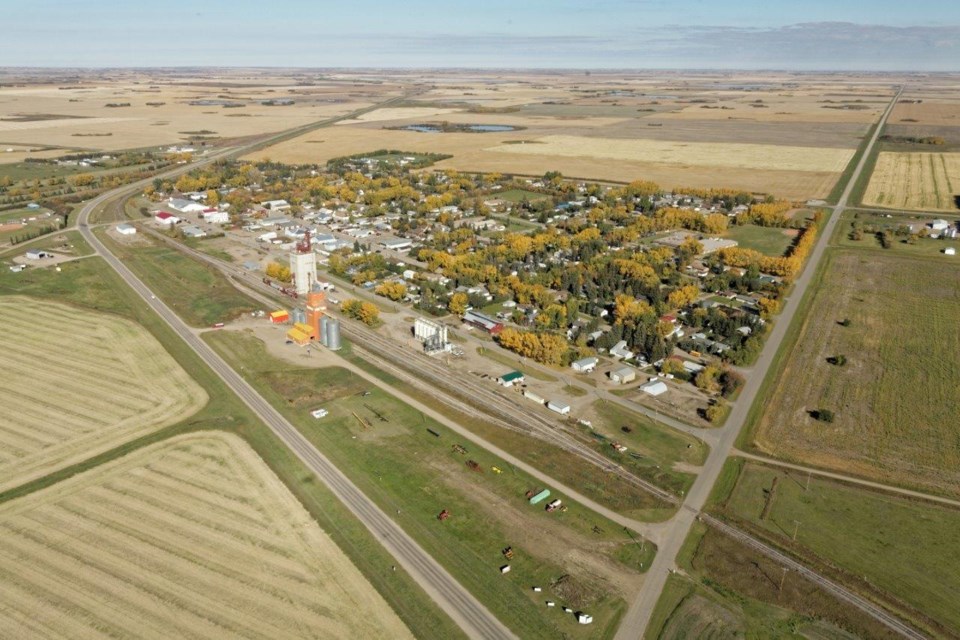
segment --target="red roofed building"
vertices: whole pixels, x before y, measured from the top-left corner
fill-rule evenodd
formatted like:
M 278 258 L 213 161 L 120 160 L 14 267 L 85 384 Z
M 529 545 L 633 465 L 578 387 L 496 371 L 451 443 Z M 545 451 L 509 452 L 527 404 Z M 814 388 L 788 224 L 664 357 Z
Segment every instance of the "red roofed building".
M 174 225 L 179 223 L 180 219 L 172 214 L 168 212 L 164 211 L 160 211 L 155 213 L 154 217 L 154 221 L 158 224 L 163 225 Z

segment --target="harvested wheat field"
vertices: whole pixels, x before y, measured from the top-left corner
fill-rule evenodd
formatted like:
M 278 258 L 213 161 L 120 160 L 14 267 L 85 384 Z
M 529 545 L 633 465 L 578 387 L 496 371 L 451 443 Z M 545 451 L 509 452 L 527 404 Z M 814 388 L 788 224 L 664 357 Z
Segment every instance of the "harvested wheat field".
M 937 125 L 960 126 L 960 102 L 934 102 L 924 101 L 920 103 L 907 103 L 901 102 L 896 105 L 890 117 L 890 124 L 913 123 L 923 125 Z
M 399 618 L 249 446 L 236 436 L 216 431 L 185 435 L 157 444 L 0 507 L 0 579 L 4 583 L 0 622 L 4 636 L 20 638 L 215 638 L 412 638 Z
M 114 316 L 87 311 L 57 303 L 16 296 L 4 296 L 0 298 L 0 417 L 0 490 L 16 486 L 92 456 L 192 415 L 206 403 L 207 395 L 148 332 L 136 324 Z
M 960 199 L 960 153 L 883 152 L 879 155 L 867 189 L 863 198 L 863 204 L 906 209 L 957 210 Z
M 960 332 L 956 329 L 960 311 L 960 267 L 943 257 L 920 259 L 861 250 L 842 250 L 828 255 L 825 273 L 795 345 L 791 350 L 763 412 L 754 442 L 763 452 L 883 482 L 909 485 L 957 496 L 960 489 L 960 424 L 957 419 L 957 390 L 960 386 Z M 833 422 L 818 421 L 811 413 L 827 409 L 835 414 Z M 847 360 L 841 366 L 830 361 L 841 354 Z M 849 327 L 839 324 L 849 318 Z

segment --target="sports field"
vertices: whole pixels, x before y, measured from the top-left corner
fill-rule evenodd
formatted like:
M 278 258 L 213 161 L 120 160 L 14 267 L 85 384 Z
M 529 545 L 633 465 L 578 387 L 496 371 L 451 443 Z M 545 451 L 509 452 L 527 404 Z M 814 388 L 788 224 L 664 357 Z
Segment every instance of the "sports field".
M 16 486 L 183 419 L 199 410 L 207 402 L 207 395 L 146 330 L 126 320 L 57 303 L 18 296 L 2 296 L 0 306 L 0 407 L 0 489 Z
M 0 507 L 0 572 L 4 586 L 0 625 L 7 637 L 28 638 L 70 637 L 189 638 L 413 638 L 394 612 L 247 444 L 237 437 L 220 432 L 200 432 L 167 440 Z
M 878 158 L 863 199 L 863 204 L 906 209 L 960 210 L 960 153 L 882 152 Z
M 960 332 L 956 329 L 960 311 L 960 267 L 945 258 L 917 258 L 871 251 L 840 250 L 828 255 L 826 267 L 796 344 L 776 382 L 754 437 L 756 446 L 765 452 L 889 483 L 900 483 L 956 495 L 960 486 L 960 430 L 956 416 L 957 390 L 960 386 Z M 818 421 L 812 413 L 824 409 L 836 414 L 833 422 Z M 829 362 L 840 354 L 847 359 L 843 366 Z

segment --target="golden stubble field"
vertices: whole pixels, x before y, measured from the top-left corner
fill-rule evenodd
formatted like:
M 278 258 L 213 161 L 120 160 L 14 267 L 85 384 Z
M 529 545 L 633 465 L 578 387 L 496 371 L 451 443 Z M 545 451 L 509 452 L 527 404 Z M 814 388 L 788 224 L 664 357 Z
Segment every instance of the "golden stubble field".
M 0 574 L 3 583 L 0 627 L 6 637 L 29 638 L 69 637 L 184 638 L 413 638 L 389 606 L 248 445 L 234 435 L 218 432 L 199 432 L 164 441 L 0 507 Z
M 666 187 L 729 187 L 795 199 L 826 196 L 841 173 L 836 167 L 852 154 L 852 149 L 794 147 L 794 163 L 800 166 L 814 166 L 821 157 L 827 168 L 817 171 L 802 171 L 777 167 L 790 167 L 790 159 L 780 159 L 773 145 L 737 145 L 733 143 L 670 142 L 647 140 L 602 139 L 570 134 L 577 131 L 556 118 L 551 121 L 514 132 L 429 134 L 356 125 L 342 125 L 319 130 L 251 154 L 246 159 L 301 163 L 323 163 L 332 158 L 383 149 L 450 154 L 454 157 L 433 165 L 438 169 L 539 175 L 555 169 L 573 178 L 627 182 L 638 179 L 652 180 Z M 676 157 L 665 163 L 655 150 L 663 148 L 672 149 Z M 492 123 L 493 117 L 477 115 L 472 122 Z M 497 122 L 507 122 L 508 118 L 500 115 Z
M 960 153 L 892 152 L 880 152 L 862 202 L 867 205 L 917 210 L 932 210 L 957 211 L 960 200 Z
M 1 296 L 0 301 L 0 449 L 0 490 L 13 487 L 83 460 L 192 415 L 207 403 L 207 395 L 145 329 L 124 319 L 52 302 L 17 296 Z
M 18 148 L 50 145 L 66 149 L 106 151 L 178 144 L 201 132 L 212 138 L 235 138 L 284 130 L 350 112 L 399 93 L 394 85 L 371 89 L 354 89 L 351 85 L 301 86 L 275 79 L 272 84 L 237 85 L 229 83 L 152 82 L 147 77 L 140 83 L 106 81 L 75 85 L 47 85 L 7 86 L 0 88 L 0 163 L 19 161 L 25 156 Z M 190 105 L 197 100 L 241 103 L 243 107 L 225 108 L 220 104 Z M 293 105 L 269 106 L 260 103 L 267 100 L 294 100 Z M 105 105 L 126 103 L 130 106 L 110 107 Z M 29 157 L 43 157 L 32 152 Z
M 960 268 L 948 258 L 920 259 L 864 250 L 838 250 L 828 255 L 825 275 L 794 346 L 767 402 L 754 441 L 760 451 L 800 462 L 889 483 L 920 487 L 957 496 L 960 489 L 960 429 L 956 415 L 957 390 L 960 386 L 960 332 L 956 329 L 960 311 Z M 835 412 L 834 423 L 816 421 L 809 412 L 823 409 Z M 828 358 L 845 355 L 846 365 L 830 364 Z M 849 327 L 838 324 L 849 318 Z

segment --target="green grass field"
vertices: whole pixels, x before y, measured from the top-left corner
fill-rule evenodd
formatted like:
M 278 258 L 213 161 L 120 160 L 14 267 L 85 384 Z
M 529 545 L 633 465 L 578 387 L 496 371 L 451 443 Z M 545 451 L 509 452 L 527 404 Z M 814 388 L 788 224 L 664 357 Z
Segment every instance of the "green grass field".
M 622 514 L 641 521 L 656 522 L 670 517 L 675 511 L 675 507 L 660 501 L 648 492 L 613 475 L 598 473 L 595 466 L 579 457 L 537 438 L 501 428 L 462 412 L 456 411 L 441 403 L 437 403 L 431 396 L 383 371 L 358 356 L 349 354 L 349 344 L 340 355 L 406 394 L 421 402 L 434 405 L 436 410 L 493 444 L 507 451 L 568 486 L 576 487 L 586 496 Z
M 782 256 L 791 245 L 795 234 L 788 229 L 764 227 L 753 225 L 737 225 L 728 227 L 725 237 L 737 241 L 740 247 L 755 250 L 770 256 Z
M 531 202 L 546 199 L 547 196 L 541 193 L 519 189 L 511 189 L 491 194 L 491 197 L 509 202 L 517 203 L 521 202 L 525 199 Z
M 792 547 L 792 537 L 796 530 L 796 544 L 859 579 L 863 576 L 868 584 L 892 595 L 954 631 L 960 630 L 960 611 L 957 607 L 955 594 L 960 590 L 960 574 L 955 563 L 946 560 L 950 550 L 960 547 L 960 510 L 880 493 L 815 477 L 810 479 L 807 491 L 807 477 L 799 472 L 789 472 L 747 462 L 733 491 L 722 508 L 725 513 L 754 525 L 779 544 Z
M 960 486 L 960 431 L 956 427 L 955 403 L 950 402 L 960 387 L 960 283 L 960 265 L 941 260 L 919 259 L 887 252 L 847 250 L 835 250 L 827 254 L 822 278 L 794 346 L 773 386 L 753 438 L 754 445 L 763 452 L 871 478 L 956 495 Z M 834 423 L 816 421 L 811 413 L 822 408 L 835 412 Z M 827 360 L 844 354 L 847 364 L 838 367 Z M 850 327 L 838 324 L 849 318 Z
M 852 640 L 859 638 L 893 640 L 900 637 L 865 615 L 834 598 L 811 583 L 791 573 L 784 575 L 779 564 L 702 525 L 696 524 L 677 559 L 682 572 L 669 577 L 645 635 L 646 640 L 686 640 L 690 638 L 741 638 L 807 640 Z
M 647 544 L 641 557 L 639 547 L 615 524 L 571 502 L 568 512 L 551 514 L 528 504 L 523 493 L 543 485 L 474 445 L 462 442 L 453 432 L 343 368 L 297 369 L 268 355 L 262 342 L 251 335 L 225 331 L 205 334 L 204 338 L 232 363 L 243 368 L 249 381 L 383 509 L 396 516 L 397 521 L 521 637 L 557 637 L 578 628 L 574 620 L 542 606 L 541 595 L 532 593 L 530 585 L 544 585 L 544 594 L 550 594 L 550 582 L 567 573 L 595 595 L 574 606 L 590 610 L 596 621 L 584 637 L 608 637 L 623 611 L 625 595 L 602 585 L 611 572 L 635 576 L 639 562 L 649 567 L 652 549 Z M 590 559 L 589 565 L 597 568 L 596 574 L 561 560 L 573 547 Z M 517 552 L 507 579 L 496 569 L 504 562 L 499 551 L 508 544 Z M 317 421 L 308 412 L 321 406 L 331 413 Z M 443 524 L 435 516 L 445 508 L 452 514 Z M 477 473 L 466 465 L 467 460 L 475 460 L 483 471 Z M 469 452 L 461 455 L 450 448 L 461 443 Z M 570 500 L 553 490 L 567 504 Z M 493 473 L 494 465 L 503 473 Z
M 946 247 L 960 248 L 960 240 L 920 238 L 910 243 L 903 237 L 896 236 L 897 227 L 910 224 L 926 224 L 932 216 L 892 214 L 890 216 L 866 212 L 845 211 L 836 229 L 832 242 L 839 247 L 881 251 L 887 254 L 931 258 L 948 265 L 960 264 L 960 256 L 946 256 L 943 252 Z M 861 229 L 868 228 L 880 230 L 888 230 L 894 234 L 893 241 L 889 248 L 883 248 L 875 233 L 866 233 L 861 231 L 861 240 L 852 240 L 851 235 L 854 222 L 858 223 Z M 948 220 L 957 221 L 954 216 L 938 216 Z
M 607 437 L 603 440 L 594 437 L 597 450 L 626 468 L 664 488 L 679 494 L 687 491 L 695 479 L 695 474 L 674 470 L 674 464 L 684 463 L 694 466 L 702 465 L 709 452 L 709 447 L 698 439 L 657 423 L 642 415 L 611 402 L 595 401 L 592 408 L 600 419 L 593 421 L 592 432 Z M 627 453 L 619 453 L 610 445 L 610 441 L 616 441 L 628 447 Z M 629 428 L 630 432 L 622 431 L 624 426 Z M 592 430 L 584 428 L 586 434 Z
M 0 295 L 21 294 L 53 299 L 128 318 L 147 328 L 206 391 L 210 399 L 206 407 L 183 422 L 158 431 L 106 453 L 42 479 L 0 494 L 0 502 L 19 497 L 168 437 L 195 430 L 222 429 L 238 434 L 250 444 L 375 587 L 388 601 L 416 637 L 464 637 L 461 631 L 435 604 L 409 575 L 402 571 L 393 572 L 387 568 L 396 561 L 352 514 L 249 410 L 167 325 L 140 300 L 101 259 L 91 258 L 65 264 L 60 274 L 50 270 L 26 271 L 18 275 L 0 269 Z
M 261 305 L 245 296 L 228 282 L 224 276 L 214 268 L 196 261 L 172 248 L 155 244 L 150 247 L 122 245 L 114 241 L 104 233 L 98 231 L 98 235 L 125 264 L 187 323 L 198 328 L 233 319 L 244 313 L 259 309 Z

